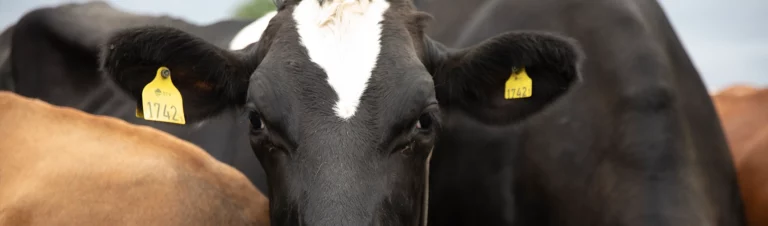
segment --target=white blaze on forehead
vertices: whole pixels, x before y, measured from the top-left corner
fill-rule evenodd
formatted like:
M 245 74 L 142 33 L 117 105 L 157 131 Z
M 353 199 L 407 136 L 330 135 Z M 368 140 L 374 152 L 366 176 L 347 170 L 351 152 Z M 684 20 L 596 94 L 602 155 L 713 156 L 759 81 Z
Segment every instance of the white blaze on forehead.
M 276 15 L 277 11 L 271 11 L 248 25 L 238 32 L 231 42 L 229 48 L 232 50 L 239 50 L 244 48 L 250 44 L 256 42 L 258 42 L 263 33 L 268 25 L 269 21 Z
M 304 0 L 296 7 L 293 13 L 293 17 L 297 24 L 297 28 L 301 43 L 307 49 L 310 60 L 320 66 L 327 73 L 328 82 L 339 98 L 334 108 L 337 115 L 343 119 L 349 119 L 354 115 L 358 107 L 361 97 L 367 86 L 368 81 L 376 64 L 381 47 L 380 40 L 382 29 L 380 23 L 384 18 L 383 14 L 389 7 L 389 3 L 384 0 L 325 0 L 322 7 L 317 0 Z

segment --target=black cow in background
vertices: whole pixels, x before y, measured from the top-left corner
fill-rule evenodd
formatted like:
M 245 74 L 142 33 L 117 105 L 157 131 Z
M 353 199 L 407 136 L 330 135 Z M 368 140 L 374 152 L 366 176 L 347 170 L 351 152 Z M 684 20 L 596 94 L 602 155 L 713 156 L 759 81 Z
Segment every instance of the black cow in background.
M 517 124 L 500 124 L 491 112 L 460 112 L 444 108 L 444 129 L 431 161 L 430 225 L 652 225 L 657 226 L 744 225 L 743 212 L 732 161 L 714 107 L 700 78 L 657 1 L 647 0 L 417 0 L 416 6 L 435 17 L 428 30 L 432 38 L 451 47 L 467 47 L 500 33 L 513 30 L 540 30 L 562 34 L 577 39 L 584 49 L 586 58 L 582 70 L 583 82 L 541 113 Z M 471 104 L 479 106 L 494 105 L 490 100 L 474 100 Z M 533 90 L 538 82 L 534 79 Z
M 266 181 L 263 170 L 252 152 L 246 135 L 249 123 L 246 114 L 232 110 L 204 124 L 183 126 L 146 120 L 135 117 L 136 103 L 122 91 L 116 88 L 112 81 L 102 75 L 98 68 L 98 53 L 101 46 L 112 33 L 121 29 L 146 25 L 163 25 L 175 27 L 196 35 L 220 47 L 229 47 L 231 39 L 253 21 L 227 20 L 204 26 L 195 25 L 185 21 L 164 16 L 146 16 L 129 13 L 115 9 L 103 2 L 97 1 L 88 3 L 65 4 L 55 7 L 37 9 L 26 14 L 13 26 L 0 35 L 0 89 L 11 90 L 22 95 L 40 99 L 55 105 L 73 107 L 89 113 L 115 117 L 134 124 L 151 126 L 198 145 L 219 160 L 233 166 L 244 173 L 259 189 L 266 193 Z
M 11 69 L 9 60 L 11 47 L 11 39 L 13 32 L 13 26 L 11 26 L 1 33 L 0 34 L 0 90 L 13 90 L 13 83 L 10 69 Z

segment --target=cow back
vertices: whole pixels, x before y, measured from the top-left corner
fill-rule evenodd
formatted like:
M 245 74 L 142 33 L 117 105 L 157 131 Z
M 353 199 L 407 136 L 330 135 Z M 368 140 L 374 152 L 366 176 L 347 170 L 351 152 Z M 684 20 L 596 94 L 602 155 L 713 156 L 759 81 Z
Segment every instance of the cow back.
M 750 225 L 768 225 L 768 216 L 765 215 L 765 211 L 768 207 L 768 160 L 768 89 L 760 89 L 748 86 L 736 85 L 716 94 L 712 97 L 716 107 L 730 147 L 737 170 L 741 192 L 745 205 L 747 218 Z
M 133 125 L 111 117 L 90 115 L 71 108 L 53 106 L 42 101 L 23 97 L 7 92 L 0 92 L 0 122 L 3 126 L 0 130 L 0 195 L 0 225 L 81 225 L 85 226 L 108 225 L 269 225 L 268 200 L 250 182 L 244 175 L 233 168 L 216 160 L 197 146 L 152 128 Z

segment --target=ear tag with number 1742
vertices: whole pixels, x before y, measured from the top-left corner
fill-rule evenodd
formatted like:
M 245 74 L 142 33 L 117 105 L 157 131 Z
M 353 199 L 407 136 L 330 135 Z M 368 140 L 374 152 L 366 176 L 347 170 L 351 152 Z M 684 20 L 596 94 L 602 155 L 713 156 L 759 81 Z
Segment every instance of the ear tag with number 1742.
M 166 67 L 160 67 L 157 71 L 154 79 L 143 88 L 142 95 L 143 112 L 139 112 L 137 107 L 136 116 L 147 120 L 165 122 L 179 124 L 185 124 L 185 120 L 182 97 L 179 91 L 172 83 L 170 70 Z
M 505 93 L 504 95 L 505 99 L 512 99 L 527 98 L 532 96 L 532 79 L 528 75 L 524 67 L 519 70 L 520 71 L 513 70 L 512 74 L 505 84 Z

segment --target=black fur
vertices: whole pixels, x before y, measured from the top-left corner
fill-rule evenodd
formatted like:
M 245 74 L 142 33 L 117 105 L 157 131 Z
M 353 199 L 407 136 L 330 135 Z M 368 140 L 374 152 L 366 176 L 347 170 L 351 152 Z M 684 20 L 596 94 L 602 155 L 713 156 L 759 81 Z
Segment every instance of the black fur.
M 10 26 L 0 34 L 0 90 L 13 91 L 15 83 L 12 76 L 11 71 L 10 63 L 11 42 L 11 38 L 13 34 L 14 26 Z
M 666 226 L 698 225 L 745 226 L 742 206 L 732 160 L 709 95 L 657 0 L 422 0 L 417 2 L 421 10 L 431 13 L 436 19 L 429 30 L 430 37 L 448 46 L 457 48 L 488 45 L 487 51 L 501 58 L 487 58 L 465 70 L 505 72 L 499 73 L 474 74 L 480 79 L 463 75 L 461 67 L 449 69 L 457 81 L 435 82 L 445 123 L 431 163 L 429 220 L 434 225 L 491 225 L 626 226 L 643 225 Z M 541 36 L 527 43 L 532 47 L 518 47 L 524 53 L 512 63 L 526 66 L 533 81 L 534 94 L 531 99 L 497 101 L 507 68 L 486 64 L 506 60 L 503 48 L 489 41 L 519 30 L 534 30 L 564 35 L 577 40 L 586 58 L 581 66 L 568 63 L 573 55 L 562 48 L 563 40 Z M 560 89 L 565 86 L 576 70 L 584 78 L 564 92 Z M 519 119 L 522 112 L 535 112 L 513 124 L 503 122 Z M 454 65 L 471 64 L 458 57 Z M 537 111 L 546 102 L 548 107 Z
M 583 58 L 574 40 L 538 32 L 522 32 L 518 31 L 501 34 L 475 46 L 458 51 L 452 51 L 446 55 L 434 54 L 436 58 L 443 58 L 436 64 L 433 72 L 438 98 L 444 106 L 466 109 L 494 109 L 483 111 L 468 111 L 480 120 L 487 123 L 500 125 L 522 120 L 538 111 L 567 91 L 569 87 L 579 80 L 578 68 Z M 525 68 L 533 82 L 533 92 L 530 98 L 510 100 L 503 99 L 505 83 L 513 72 L 514 68 Z
M 229 52 L 180 30 L 169 27 L 152 26 L 124 30 L 115 34 L 107 43 L 102 53 L 101 62 L 104 72 L 111 75 L 119 85 L 135 98 L 140 99 L 142 90 L 155 76 L 157 69 L 162 66 L 168 67 L 171 72 L 171 79 L 182 94 L 184 105 L 193 107 L 185 108 L 186 118 L 191 122 L 196 122 L 217 114 L 225 109 L 244 105 L 248 79 L 251 73 L 259 65 L 252 56 L 241 52 Z

